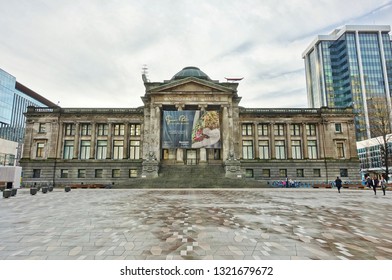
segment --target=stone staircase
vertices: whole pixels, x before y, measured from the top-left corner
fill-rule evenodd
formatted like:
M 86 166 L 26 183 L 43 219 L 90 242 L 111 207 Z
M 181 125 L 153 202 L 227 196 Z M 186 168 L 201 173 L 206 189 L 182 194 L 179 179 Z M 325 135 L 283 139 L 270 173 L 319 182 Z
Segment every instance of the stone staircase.
M 219 164 L 215 165 L 160 165 L 159 177 L 150 179 L 143 178 L 131 179 L 125 186 L 120 185 L 114 186 L 118 188 L 160 188 L 164 189 L 173 188 L 247 188 L 266 187 L 267 185 L 253 179 L 231 179 L 225 177 L 225 170 L 223 165 Z

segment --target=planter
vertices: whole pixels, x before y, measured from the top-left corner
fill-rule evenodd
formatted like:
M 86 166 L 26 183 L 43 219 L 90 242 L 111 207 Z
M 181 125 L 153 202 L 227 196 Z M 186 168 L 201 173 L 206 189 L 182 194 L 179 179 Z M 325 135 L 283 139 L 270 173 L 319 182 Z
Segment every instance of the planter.
M 30 194 L 33 195 L 37 194 L 38 189 L 36 188 L 30 188 Z
M 66 186 L 65 188 L 65 192 L 67 192 L 71 191 L 71 187 L 70 186 Z
M 48 187 L 42 187 L 42 193 L 47 193 L 48 191 Z
M 11 191 L 11 196 L 15 196 L 17 193 L 17 189 L 16 188 L 12 188 Z
M 11 189 L 4 189 L 3 192 L 3 198 L 9 198 L 10 197 L 12 193 Z

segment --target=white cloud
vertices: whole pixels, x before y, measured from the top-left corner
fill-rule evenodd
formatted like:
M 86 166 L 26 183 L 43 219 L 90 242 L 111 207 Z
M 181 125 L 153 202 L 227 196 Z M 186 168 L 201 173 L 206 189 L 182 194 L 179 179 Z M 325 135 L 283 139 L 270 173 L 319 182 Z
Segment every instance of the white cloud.
M 344 24 L 391 24 L 392 1 L 374 0 L 344 1 L 330 0 L 320 1 L 300 0 L 296 1 L 282 0 L 259 1 L 255 0 L 231 1 L 190 1 L 161 0 L 149 1 L 105 1 L 101 0 L 79 1 L 10 1 L 0 0 L 1 15 L 0 20 L 0 67 L 16 77 L 18 81 L 54 102 L 60 101 L 62 107 L 134 107 L 142 105 L 140 97 L 145 94 L 141 74 L 142 64 L 148 64 L 150 81 L 162 81 L 170 78 L 183 67 L 191 65 L 198 67 L 213 79 L 224 80 L 225 76 L 245 77 L 239 87 L 239 95 L 243 97 L 241 105 L 249 107 L 307 107 L 304 65 L 301 55 L 317 34 L 327 34 Z

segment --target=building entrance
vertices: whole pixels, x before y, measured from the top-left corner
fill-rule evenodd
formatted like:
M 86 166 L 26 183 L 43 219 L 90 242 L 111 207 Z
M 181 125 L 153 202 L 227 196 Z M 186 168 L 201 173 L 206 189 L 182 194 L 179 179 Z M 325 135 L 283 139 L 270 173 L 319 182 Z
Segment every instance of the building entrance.
M 185 161 L 187 165 L 196 165 L 197 163 L 197 150 L 195 149 L 187 149 L 186 152 L 186 161 Z

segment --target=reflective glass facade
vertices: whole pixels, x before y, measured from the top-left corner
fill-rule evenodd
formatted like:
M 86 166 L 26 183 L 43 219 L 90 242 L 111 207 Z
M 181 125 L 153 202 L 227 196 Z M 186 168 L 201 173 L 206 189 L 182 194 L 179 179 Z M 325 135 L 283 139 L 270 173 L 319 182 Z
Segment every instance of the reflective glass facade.
M 0 138 L 16 142 L 22 142 L 24 137 L 25 119 L 24 113 L 27 111 L 28 106 L 46 107 L 47 105 L 30 96 L 29 94 L 17 89 L 18 85 L 17 80 L 13 76 L 1 69 L 0 70 Z
M 323 106 L 332 107 L 353 107 L 355 114 L 356 137 L 357 141 L 377 136 L 371 134 L 372 121 L 369 117 L 373 100 L 384 100 L 389 102 L 392 94 L 392 51 L 389 26 L 346 26 L 341 30 L 335 30 L 332 34 L 325 36 L 320 36 L 305 52 L 303 56 L 305 60 L 308 92 L 308 106 L 315 108 Z M 315 52 L 320 53 L 315 56 Z

